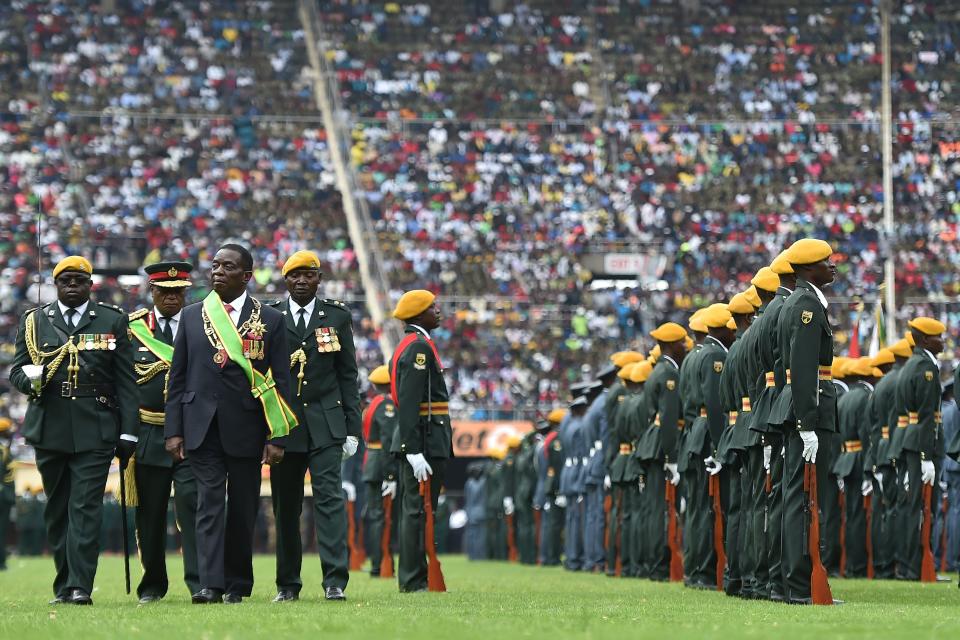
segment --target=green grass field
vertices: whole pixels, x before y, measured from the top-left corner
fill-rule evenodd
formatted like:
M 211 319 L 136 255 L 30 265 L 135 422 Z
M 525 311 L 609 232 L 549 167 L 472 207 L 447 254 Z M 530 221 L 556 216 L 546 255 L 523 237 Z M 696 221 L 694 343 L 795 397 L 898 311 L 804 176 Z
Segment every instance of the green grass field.
M 926 584 L 833 580 L 834 595 L 848 602 L 840 607 L 800 607 L 731 599 L 717 593 L 689 591 L 678 585 L 566 572 L 558 568 L 545 569 L 502 563 L 470 563 L 458 556 L 443 558 L 448 594 L 398 594 L 394 581 L 370 579 L 366 574 L 355 573 L 348 588 L 348 603 L 326 603 L 321 597 L 319 561 L 314 557 L 305 561 L 303 600 L 293 604 L 272 605 L 274 560 L 269 557 L 257 557 L 254 596 L 239 606 L 192 606 L 182 582 L 160 603 L 143 607 L 124 594 L 122 561 L 114 556 L 101 559 L 93 607 L 49 606 L 52 560 L 11 558 L 9 571 L 0 573 L 0 639 L 9 640 L 32 638 L 161 638 L 165 640 L 188 640 L 194 638 L 333 638 L 479 638 L 501 640 L 506 637 L 567 638 L 618 638 L 658 637 L 666 640 L 753 637 L 780 640 L 797 637 L 845 638 L 946 637 L 960 627 L 960 591 L 955 584 Z M 173 557 L 168 564 L 174 572 L 180 569 Z

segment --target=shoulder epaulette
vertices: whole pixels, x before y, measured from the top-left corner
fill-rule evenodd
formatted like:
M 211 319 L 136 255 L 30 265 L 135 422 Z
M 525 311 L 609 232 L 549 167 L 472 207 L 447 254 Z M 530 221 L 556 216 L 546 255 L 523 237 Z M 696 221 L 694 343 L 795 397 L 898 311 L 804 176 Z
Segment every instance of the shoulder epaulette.
M 108 303 L 97 301 L 97 304 L 100 306 L 125 315 L 125 311 L 119 306 Z
M 145 309 L 139 309 L 129 314 L 129 321 L 134 321 L 143 317 L 150 313 L 149 309 L 143 308 Z
M 349 309 L 348 308 L 345 303 L 338 300 L 332 299 L 323 299 L 322 301 L 327 304 L 339 307 L 345 310 Z
M 274 307 L 278 307 L 283 301 L 283 299 L 279 299 L 274 301 L 267 303 L 267 306 Z

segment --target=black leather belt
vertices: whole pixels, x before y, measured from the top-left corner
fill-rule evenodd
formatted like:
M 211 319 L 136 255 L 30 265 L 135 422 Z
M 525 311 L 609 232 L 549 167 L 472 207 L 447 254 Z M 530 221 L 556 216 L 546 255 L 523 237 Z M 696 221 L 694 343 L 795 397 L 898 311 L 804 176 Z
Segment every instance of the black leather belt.
M 106 383 L 96 384 L 80 384 L 74 385 L 66 381 L 61 383 L 61 397 L 92 397 L 103 398 L 102 402 L 106 403 L 108 399 L 112 400 L 115 396 L 115 388 L 113 384 Z

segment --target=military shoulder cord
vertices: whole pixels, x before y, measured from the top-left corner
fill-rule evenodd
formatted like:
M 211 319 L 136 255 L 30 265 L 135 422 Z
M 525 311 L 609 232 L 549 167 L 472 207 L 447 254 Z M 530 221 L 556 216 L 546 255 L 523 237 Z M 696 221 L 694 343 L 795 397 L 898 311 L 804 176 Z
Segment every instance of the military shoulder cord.
M 302 385 L 305 375 L 305 366 L 307 362 L 307 357 L 303 348 L 300 348 L 291 354 L 290 359 L 290 368 L 293 369 L 299 362 L 299 371 L 297 375 L 298 381 L 297 396 L 300 397 Z
M 36 312 L 32 312 L 27 317 L 25 325 L 25 340 L 29 356 L 34 365 L 44 365 L 44 359 L 54 358 L 47 366 L 48 372 L 44 384 L 49 383 L 56 373 L 63 360 L 68 357 L 68 380 L 73 386 L 77 385 L 79 368 L 79 350 L 73 341 L 75 336 L 69 336 L 65 344 L 51 351 L 40 351 L 37 346 L 36 335 Z

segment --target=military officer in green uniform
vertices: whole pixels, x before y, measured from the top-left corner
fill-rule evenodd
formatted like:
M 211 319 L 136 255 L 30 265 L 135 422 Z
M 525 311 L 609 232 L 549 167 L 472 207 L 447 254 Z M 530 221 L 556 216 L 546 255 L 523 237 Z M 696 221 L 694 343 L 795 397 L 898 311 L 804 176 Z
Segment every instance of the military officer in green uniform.
M 649 426 L 650 416 L 644 387 L 653 370 L 653 364 L 645 359 L 625 366 L 616 374 L 625 386 L 626 392 L 620 396 L 611 431 L 615 445 L 611 450 L 610 466 L 611 482 L 614 489 L 611 513 L 611 544 L 613 553 L 609 562 L 619 559 L 622 577 L 649 577 L 643 562 L 645 547 L 645 524 L 642 520 L 642 507 L 640 491 L 642 464 L 635 454 L 641 436 Z
M 35 448 L 37 465 L 48 500 L 45 511 L 47 538 L 53 552 L 56 571 L 53 587 L 55 603 L 90 604 L 97 564 L 104 489 L 113 456 L 118 456 L 124 469 L 135 449 L 139 427 L 137 415 L 138 397 L 126 314 L 117 307 L 90 301 L 93 268 L 88 260 L 77 255 L 62 259 L 53 270 L 58 300 L 27 312 L 20 321 L 10 382 L 30 399 L 22 430 L 27 442 Z
M 196 538 L 197 486 L 188 458 L 176 464 L 166 451 L 163 433 L 167 380 L 186 290 L 191 285 L 190 276 L 192 265 L 182 262 L 159 262 L 145 267 L 153 303 L 153 309 L 142 309 L 130 314 L 129 321 L 134 351 L 133 363 L 139 390 L 139 409 L 140 429 L 134 467 L 138 500 L 136 511 L 136 529 L 143 575 L 137 589 L 140 604 L 147 604 L 165 597 L 169 586 L 166 566 L 167 518 L 171 484 L 174 488 L 175 512 L 183 546 L 184 578 L 191 595 L 200 590 Z
M 300 519 L 303 503 L 305 474 L 309 469 L 312 485 L 317 546 L 322 566 L 324 595 L 327 600 L 345 600 L 344 592 L 349 579 L 346 518 L 341 476 L 341 458 L 356 453 L 362 433 L 357 366 L 350 310 L 341 302 L 316 297 L 321 278 L 319 257 L 309 251 L 297 251 L 285 263 L 281 270 L 290 297 L 272 305 L 284 315 L 289 347 L 293 405 L 300 426 L 289 433 L 282 462 L 271 467 L 271 490 L 276 527 L 277 593 L 274 602 L 297 601 L 301 588 L 302 546 L 300 532 Z
M 391 502 L 397 496 L 397 462 L 388 452 L 398 426 L 396 408 L 389 394 L 390 377 L 387 365 L 380 365 L 367 376 L 376 392 L 364 412 L 362 418 L 363 437 L 366 448 L 362 467 L 362 479 L 366 487 L 365 514 L 371 561 L 371 577 L 379 577 L 382 559 L 382 539 L 385 523 L 385 510 L 384 499 L 390 496 Z M 384 451 L 384 443 L 389 449 Z
M 898 493 L 897 471 L 894 465 L 895 457 L 891 457 L 891 439 L 897 429 L 896 394 L 897 382 L 903 366 L 913 353 L 905 338 L 878 353 L 878 359 L 889 362 L 889 369 L 875 387 L 873 398 L 876 414 L 869 438 L 869 446 L 865 462 L 865 470 L 873 480 L 872 524 L 874 579 L 892 579 L 895 575 L 895 561 L 897 530 L 895 522 Z M 884 351 L 888 351 L 889 355 L 884 355 Z
M 667 518 L 666 483 L 676 486 L 681 478 L 677 468 L 679 438 L 683 422 L 678 386 L 679 368 L 686 354 L 686 329 L 673 322 L 661 325 L 650 334 L 657 342 L 660 349 L 660 356 L 645 385 L 644 391 L 648 413 L 653 419 L 642 436 L 635 456 L 644 464 L 642 499 L 645 525 L 643 535 L 644 541 L 643 570 L 653 581 L 667 581 L 670 576 L 671 553 L 667 539 L 668 527 Z
M 539 546 L 539 561 L 542 566 L 555 566 L 560 564 L 563 526 L 565 516 L 563 508 L 556 506 L 559 489 L 559 481 L 564 459 L 561 443 L 559 439 L 559 427 L 567 417 L 567 410 L 557 406 L 548 413 L 543 430 L 543 437 L 536 450 L 535 460 L 538 476 L 538 482 L 534 500 L 535 507 L 539 505 L 542 513 Z
M 10 447 L 12 431 L 12 420 L 3 416 L 0 420 L 0 570 L 6 570 L 7 549 L 6 543 L 9 527 L 11 510 L 16 500 L 13 474 L 14 470 Z
M 535 462 L 536 449 L 543 436 L 539 428 L 524 435 L 515 456 L 514 471 L 515 481 L 513 499 L 515 513 L 516 541 L 519 559 L 522 564 L 532 565 L 537 563 L 536 522 L 534 512 L 534 497 L 537 481 L 537 472 Z
M 834 282 L 836 268 L 830 260 L 833 251 L 828 243 L 813 238 L 796 241 L 788 250 L 787 257 L 797 277 L 796 288 L 782 307 L 779 328 L 779 343 L 785 366 L 786 383 L 770 416 L 769 423 L 783 425 L 785 451 L 784 455 L 782 557 L 786 600 L 792 603 L 811 604 L 811 582 L 812 564 L 805 542 L 808 538 L 809 520 L 806 510 L 807 500 L 803 484 L 805 464 L 815 464 L 818 487 L 832 482 L 827 465 L 816 464 L 821 435 L 826 438 L 836 431 L 836 388 L 830 379 L 833 356 L 833 335 L 826 313 L 827 301 L 820 288 Z
M 405 335 L 396 349 L 391 360 L 391 392 L 398 411 L 398 434 L 390 451 L 400 457 L 401 496 L 399 586 L 401 592 L 424 591 L 427 587 L 427 568 L 424 528 L 425 509 L 419 486 L 429 479 L 431 483 L 430 497 L 434 511 L 445 479 L 447 461 L 453 456 L 452 435 L 448 405 L 449 396 L 443 375 L 443 365 L 429 332 L 440 326 L 441 314 L 433 293 L 425 290 L 413 290 L 405 293 L 398 302 L 392 315 L 406 323 Z
M 914 353 L 903 367 L 897 381 L 896 394 L 896 405 L 900 414 L 908 417 L 902 444 L 902 459 L 905 464 L 902 484 L 901 521 L 907 523 L 921 523 L 924 508 L 922 486 L 936 483 L 935 455 L 941 433 L 941 391 L 939 365 L 936 356 L 944 349 L 943 335 L 947 327 L 933 318 L 919 317 L 909 322 L 915 342 Z M 912 524 L 901 529 L 897 568 L 898 578 L 912 580 L 920 579 L 922 551 L 921 528 Z M 929 505 L 933 511 L 937 505 Z
M 507 532 L 504 505 L 504 499 L 506 495 L 506 467 L 505 463 L 507 452 L 504 447 L 494 446 L 488 450 L 488 459 L 484 468 L 484 473 L 486 477 L 484 498 L 486 514 L 487 542 L 488 558 L 494 560 L 506 560 L 508 556 Z

